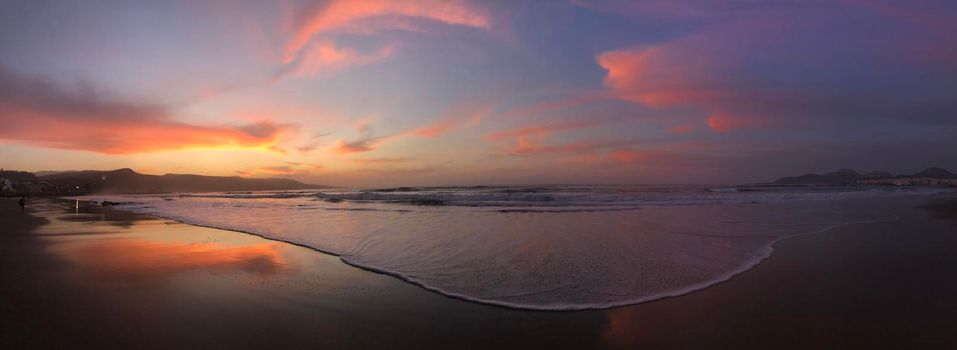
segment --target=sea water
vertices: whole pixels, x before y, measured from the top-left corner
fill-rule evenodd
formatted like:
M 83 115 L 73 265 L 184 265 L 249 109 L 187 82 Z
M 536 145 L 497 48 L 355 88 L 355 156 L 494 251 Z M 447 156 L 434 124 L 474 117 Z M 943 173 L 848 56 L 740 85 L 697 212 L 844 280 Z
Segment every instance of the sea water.
M 864 201 L 879 203 L 881 198 L 927 194 L 931 190 L 870 187 L 801 186 L 797 187 L 619 186 L 495 186 L 427 188 L 341 189 L 307 191 L 243 192 L 125 196 L 88 196 L 87 200 L 121 202 L 118 208 L 151 214 L 187 223 L 244 232 L 301 245 L 336 255 L 350 265 L 388 274 L 445 295 L 488 304 L 527 309 L 566 310 L 613 307 L 680 295 L 718 283 L 752 267 L 771 254 L 773 242 L 796 235 L 819 232 L 842 225 L 895 220 L 888 212 L 855 204 Z

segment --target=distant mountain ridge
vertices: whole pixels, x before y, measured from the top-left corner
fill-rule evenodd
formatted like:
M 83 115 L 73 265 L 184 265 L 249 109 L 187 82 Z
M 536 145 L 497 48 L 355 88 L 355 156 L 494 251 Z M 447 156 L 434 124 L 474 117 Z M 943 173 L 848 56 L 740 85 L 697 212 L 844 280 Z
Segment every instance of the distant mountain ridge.
M 38 180 L 48 182 L 59 188 L 76 188 L 87 194 L 150 194 L 184 192 L 254 191 L 273 190 L 291 190 L 325 188 L 329 186 L 314 185 L 302 183 L 291 179 L 271 178 L 244 178 L 236 176 L 211 176 L 183 174 L 150 175 L 138 173 L 128 168 L 109 171 L 99 171 L 91 170 L 54 173 L 36 177 Z
M 945 169 L 937 167 L 931 167 L 914 174 L 895 176 L 887 171 L 876 171 L 863 174 L 851 169 L 841 169 L 836 171 L 823 174 L 819 174 L 811 173 L 799 176 L 778 178 L 773 184 L 828 184 L 832 185 L 851 184 L 855 184 L 865 182 L 880 182 L 880 180 L 890 180 L 895 179 L 899 180 L 910 179 L 957 179 L 957 175 Z
M 932 167 L 924 170 L 918 173 L 909 175 L 902 177 L 917 177 L 934 178 L 957 179 L 957 174 L 952 173 L 945 169 L 937 167 Z

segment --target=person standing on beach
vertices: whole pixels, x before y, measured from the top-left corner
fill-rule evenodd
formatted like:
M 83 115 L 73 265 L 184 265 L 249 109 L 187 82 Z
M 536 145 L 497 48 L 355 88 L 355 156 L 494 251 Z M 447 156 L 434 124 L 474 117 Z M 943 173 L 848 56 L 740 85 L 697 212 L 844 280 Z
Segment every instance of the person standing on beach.
M 19 205 L 21 209 L 21 213 L 24 213 L 25 211 L 25 205 L 26 201 L 25 196 L 22 196 L 19 200 Z

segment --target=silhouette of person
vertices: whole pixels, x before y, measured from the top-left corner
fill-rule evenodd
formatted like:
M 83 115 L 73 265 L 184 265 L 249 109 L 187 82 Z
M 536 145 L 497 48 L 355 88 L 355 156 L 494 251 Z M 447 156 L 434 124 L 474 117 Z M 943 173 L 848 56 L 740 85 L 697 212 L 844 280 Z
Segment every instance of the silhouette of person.
M 22 196 L 19 200 L 19 205 L 21 209 L 21 213 L 24 213 L 25 211 L 25 207 L 26 201 L 25 196 Z

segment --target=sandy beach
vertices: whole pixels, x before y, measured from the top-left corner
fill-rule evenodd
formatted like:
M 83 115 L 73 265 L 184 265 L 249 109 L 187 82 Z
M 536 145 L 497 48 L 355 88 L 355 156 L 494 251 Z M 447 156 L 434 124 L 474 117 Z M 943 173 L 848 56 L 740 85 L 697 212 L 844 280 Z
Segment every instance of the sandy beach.
M 775 244 L 775 253 L 758 266 L 723 283 L 687 295 L 618 308 L 569 312 L 539 312 L 483 305 L 446 297 L 391 277 L 348 266 L 337 258 L 303 247 L 236 232 L 194 226 L 80 202 L 32 198 L 25 214 L 20 214 L 15 199 L 0 200 L 0 269 L 0 315 L 3 348 L 316 348 L 632 348 L 636 347 L 707 348 L 886 348 L 943 347 L 957 343 L 957 266 L 957 256 L 951 253 L 957 242 L 957 202 L 945 199 L 910 198 L 888 205 L 900 219 L 891 222 L 852 224 L 822 233 L 788 239 Z

